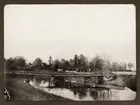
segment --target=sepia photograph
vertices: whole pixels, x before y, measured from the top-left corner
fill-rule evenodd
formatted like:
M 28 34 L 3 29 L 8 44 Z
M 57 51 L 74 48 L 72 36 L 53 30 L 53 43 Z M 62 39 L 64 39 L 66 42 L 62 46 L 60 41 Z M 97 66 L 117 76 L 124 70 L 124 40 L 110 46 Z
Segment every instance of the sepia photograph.
M 96 4 L 84 5 L 80 4 L 76 5 L 72 4 L 67 5 L 65 4 L 9 4 L 4 7 L 4 101 L 56 101 L 106 101 L 104 100 L 113 101 L 113 100 L 118 101 L 127 100 L 125 101 L 135 100 L 137 91 L 136 84 L 136 70 L 137 72 L 136 63 L 136 9 L 134 5 L 130 4 Z

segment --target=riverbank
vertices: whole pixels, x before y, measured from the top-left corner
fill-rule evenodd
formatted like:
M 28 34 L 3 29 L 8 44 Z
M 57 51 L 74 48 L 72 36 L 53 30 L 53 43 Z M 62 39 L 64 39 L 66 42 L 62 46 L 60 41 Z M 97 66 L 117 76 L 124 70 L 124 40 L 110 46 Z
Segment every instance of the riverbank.
M 34 88 L 34 87 L 29 84 L 25 82 L 24 83 L 24 79 L 18 78 L 8 78 L 10 77 L 6 78 L 5 82 L 5 86 L 7 89 L 11 97 L 11 101 L 17 100 L 16 101 L 20 100 L 33 101 L 40 101 L 55 100 L 62 100 L 66 101 L 70 99 L 59 97 L 61 96 L 57 96 L 43 91 L 39 89 Z
M 127 87 L 134 91 L 136 91 L 136 75 L 131 76 L 133 75 L 118 75 L 116 79 L 111 81 L 106 82 L 105 84 L 117 86 L 123 87 Z

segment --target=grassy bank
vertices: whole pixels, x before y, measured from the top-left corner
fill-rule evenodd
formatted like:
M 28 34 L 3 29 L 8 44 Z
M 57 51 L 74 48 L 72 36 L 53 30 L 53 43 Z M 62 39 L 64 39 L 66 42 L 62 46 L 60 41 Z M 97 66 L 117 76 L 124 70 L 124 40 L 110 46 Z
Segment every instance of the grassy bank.
M 56 96 L 52 94 L 45 92 L 44 92 L 41 90 L 37 89 L 25 82 L 24 83 L 24 79 L 18 78 L 10 78 L 8 77 L 5 81 L 5 86 L 9 92 L 10 96 L 11 96 L 11 100 L 15 100 L 16 101 L 20 100 L 24 100 L 28 101 L 26 100 L 35 101 L 33 100 L 37 101 L 41 101 L 44 100 L 42 101 L 49 100 L 65 100 L 63 101 L 68 100 L 70 99 L 63 98 L 59 96 Z
M 131 90 L 136 91 L 136 75 L 132 76 L 133 75 L 129 76 L 131 75 L 118 75 L 116 79 L 108 82 L 105 84 L 109 84 L 117 86 L 126 87 L 130 88 Z

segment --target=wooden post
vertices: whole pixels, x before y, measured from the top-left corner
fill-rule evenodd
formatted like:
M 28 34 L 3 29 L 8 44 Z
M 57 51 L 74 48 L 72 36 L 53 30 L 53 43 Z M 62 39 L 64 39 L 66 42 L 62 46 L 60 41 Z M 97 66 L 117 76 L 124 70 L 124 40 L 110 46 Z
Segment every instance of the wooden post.
M 61 85 L 63 88 L 63 77 L 61 75 Z
M 51 80 L 49 76 L 49 89 L 50 87 L 50 80 Z
M 84 86 L 85 88 L 86 78 L 86 77 L 84 77 Z

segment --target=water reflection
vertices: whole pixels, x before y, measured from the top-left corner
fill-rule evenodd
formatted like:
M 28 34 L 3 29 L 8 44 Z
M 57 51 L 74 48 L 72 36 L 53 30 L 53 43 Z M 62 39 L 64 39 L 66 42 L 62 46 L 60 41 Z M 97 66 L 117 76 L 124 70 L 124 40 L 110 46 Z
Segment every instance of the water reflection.
M 34 78 L 29 80 L 29 84 L 30 84 L 35 87 L 45 91 L 49 93 L 53 94 L 67 98 L 74 100 L 85 100 L 89 101 L 92 100 L 131 100 L 135 99 L 136 95 L 136 92 L 134 92 L 131 90 L 127 88 L 123 90 L 110 89 L 100 88 L 92 88 L 82 83 L 71 82 L 67 82 L 62 78 L 54 78 L 38 79 Z

